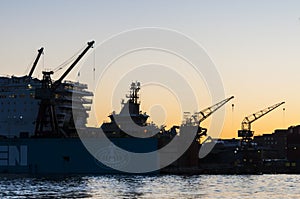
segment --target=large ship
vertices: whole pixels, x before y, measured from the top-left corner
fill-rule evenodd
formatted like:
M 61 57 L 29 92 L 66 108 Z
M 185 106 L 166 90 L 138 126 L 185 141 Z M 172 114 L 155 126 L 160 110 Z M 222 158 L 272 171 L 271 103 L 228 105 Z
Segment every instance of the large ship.
M 0 100 L 1 106 L 0 111 L 0 173 L 46 174 L 95 174 L 120 173 L 120 171 L 111 168 L 105 164 L 105 160 L 113 160 L 112 164 L 121 164 L 124 158 L 120 156 L 114 148 L 107 148 L 102 151 L 102 162 L 93 156 L 84 145 L 78 134 L 78 130 L 83 131 L 83 136 L 93 140 L 98 131 L 101 129 L 110 140 L 119 147 L 136 153 L 154 151 L 160 147 L 158 146 L 169 142 L 176 134 L 173 128 L 169 131 L 159 129 L 154 123 L 146 123 L 149 115 L 141 112 L 138 93 L 140 88 L 140 82 L 134 82 L 131 84 L 130 91 L 127 102 L 122 103 L 123 107 L 119 114 L 113 113 L 109 116 L 111 122 L 102 124 L 99 128 L 95 128 L 87 127 L 87 119 L 91 108 L 93 93 L 89 91 L 86 84 L 72 81 L 63 80 L 93 45 L 93 40 L 88 45 L 61 77 L 55 81 L 51 78 L 53 71 L 43 71 L 43 79 L 31 77 L 41 55 L 43 52 L 43 48 L 41 48 L 29 74 L 21 77 L 0 77 Z M 134 138 L 146 133 L 151 137 L 148 139 Z M 159 162 L 159 157 L 154 156 L 150 161 L 155 162 Z M 136 126 L 143 127 L 144 131 L 140 132 L 136 130 Z M 125 134 L 129 132 L 132 135 Z M 101 141 L 97 144 L 101 145 Z

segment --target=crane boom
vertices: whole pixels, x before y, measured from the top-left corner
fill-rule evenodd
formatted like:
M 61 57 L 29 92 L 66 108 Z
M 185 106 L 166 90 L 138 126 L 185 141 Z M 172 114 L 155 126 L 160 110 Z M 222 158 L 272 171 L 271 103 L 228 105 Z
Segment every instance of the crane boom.
M 281 102 L 276 104 L 275 104 L 269 107 L 259 111 L 244 118 L 242 122 L 241 127 L 242 129 L 238 131 L 238 136 L 240 137 L 247 138 L 251 138 L 253 135 L 253 131 L 251 131 L 251 124 L 255 121 L 272 111 L 280 106 L 286 102 Z
M 195 113 L 194 118 L 195 119 L 196 119 L 195 116 L 196 114 L 198 117 L 198 123 L 200 126 L 200 123 L 206 119 L 212 114 L 228 102 L 235 97 L 233 96 L 230 97 L 225 99 L 207 108 Z
M 40 57 L 43 52 L 44 48 L 42 47 L 38 50 L 38 54 L 36 58 L 30 71 L 28 75 L 30 77 L 31 77 L 33 73 L 40 58 Z
M 206 119 L 212 114 L 228 102 L 235 97 L 233 96 L 230 97 L 225 99 L 201 111 L 194 113 L 194 115 L 192 116 L 196 125 L 198 126 L 197 134 L 197 138 L 196 138 L 200 143 L 200 138 L 207 135 L 207 129 L 200 126 L 200 123 Z
M 94 45 L 95 41 L 91 41 L 87 43 L 88 45 L 83 51 L 72 64 L 64 73 L 58 80 L 53 83 L 52 89 L 53 91 L 57 89 L 61 83 L 63 79 L 67 76 L 80 60 L 87 52 L 92 46 L 93 48 L 93 43 Z
M 51 132 L 57 135 L 59 132 L 59 130 L 57 118 L 55 111 L 55 100 L 54 96 L 55 92 L 57 89 L 62 83 L 62 81 L 70 72 L 80 60 L 94 44 L 94 41 L 90 41 L 92 42 L 88 42 L 88 45 L 72 64 L 58 80 L 53 83 L 52 82 L 51 76 L 53 73 L 53 71 L 43 71 L 43 75 L 42 86 L 41 88 L 36 88 L 35 94 L 35 98 L 41 100 L 40 104 L 37 118 L 36 122 L 35 133 L 36 136 L 40 136 L 41 133 L 43 133 L 47 123 L 50 123 L 51 128 Z M 47 121 L 47 113 L 49 117 L 49 119 L 51 121 Z M 67 135 L 62 131 L 65 137 Z

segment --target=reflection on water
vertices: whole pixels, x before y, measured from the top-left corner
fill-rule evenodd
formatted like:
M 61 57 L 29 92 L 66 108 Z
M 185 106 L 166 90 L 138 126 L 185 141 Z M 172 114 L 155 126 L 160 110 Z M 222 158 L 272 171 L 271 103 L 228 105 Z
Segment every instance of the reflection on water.
M 18 176 L 7 176 L 5 177 L 0 177 L 0 198 L 56 198 L 60 197 L 67 198 L 84 198 L 93 197 L 88 192 L 88 187 L 87 180 L 80 177 L 70 177 L 64 178 L 60 177 L 50 178 L 38 177 L 38 178 Z
M 0 198 L 300 198 L 300 186 L 298 183 L 300 179 L 300 175 L 209 175 L 187 176 L 163 175 L 155 176 L 111 175 L 105 176 L 95 176 L 49 177 L 0 176 Z

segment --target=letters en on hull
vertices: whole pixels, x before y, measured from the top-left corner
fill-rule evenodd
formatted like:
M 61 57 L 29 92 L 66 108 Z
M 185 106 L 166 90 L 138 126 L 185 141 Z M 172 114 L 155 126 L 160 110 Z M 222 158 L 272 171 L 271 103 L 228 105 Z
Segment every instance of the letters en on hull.
M 27 147 L 26 145 L 23 145 L 19 146 L 0 146 L 0 166 L 27 166 Z

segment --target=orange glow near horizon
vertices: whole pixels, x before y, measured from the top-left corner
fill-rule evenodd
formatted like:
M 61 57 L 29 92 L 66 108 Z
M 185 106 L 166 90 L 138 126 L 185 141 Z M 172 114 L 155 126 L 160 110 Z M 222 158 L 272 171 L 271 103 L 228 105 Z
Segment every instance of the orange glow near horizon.
M 180 105 L 176 99 L 172 94 L 167 92 L 159 86 L 155 87 L 146 86 L 141 89 L 141 111 L 146 112 L 150 117 L 148 122 L 153 122 L 159 126 L 166 125 L 166 130 L 174 125 L 180 125 L 183 119 L 183 115 L 181 115 Z M 285 129 L 292 125 L 298 124 L 294 120 L 294 124 L 288 122 L 296 118 L 286 113 L 286 105 L 284 104 L 251 124 L 255 136 L 265 134 L 273 133 L 275 129 Z M 241 127 L 241 123 L 245 116 L 247 116 L 273 104 L 271 103 L 264 107 L 257 105 L 258 109 L 256 110 L 250 110 L 250 108 L 242 108 L 241 104 L 236 105 L 237 96 L 232 103 L 231 101 L 224 105 L 226 111 L 223 128 L 219 137 L 228 139 L 233 138 L 237 138 L 237 132 Z M 97 115 L 98 126 L 102 124 L 103 121 L 108 121 L 107 116 L 114 110 L 118 113 L 121 108 L 121 104 L 117 103 L 114 105 L 104 103 L 96 105 L 97 109 L 102 111 L 96 111 Z M 208 129 L 208 134 L 210 131 L 211 118 L 209 118 L 201 124 L 201 126 Z M 155 91 L 158 97 L 153 97 L 153 88 Z M 235 107 L 231 107 L 233 103 Z M 106 100 L 102 99 L 103 103 Z M 162 99 L 169 99 L 167 100 L 160 100 Z M 247 114 L 243 112 L 248 111 Z

